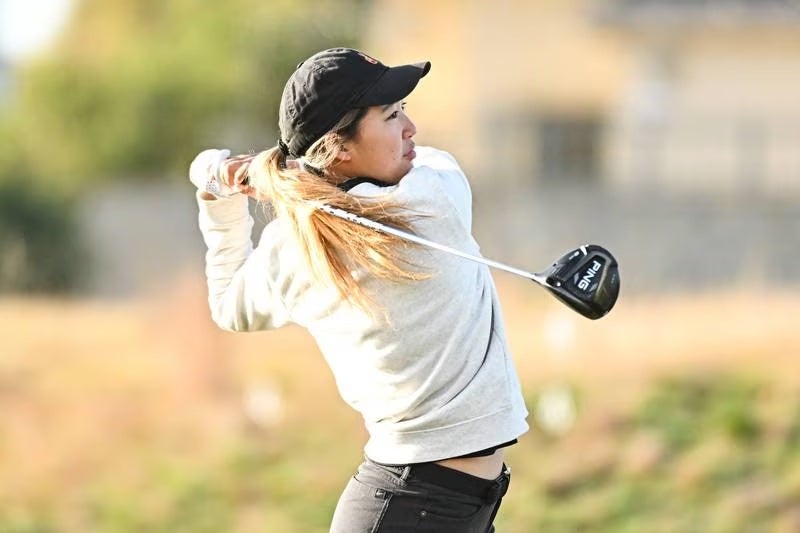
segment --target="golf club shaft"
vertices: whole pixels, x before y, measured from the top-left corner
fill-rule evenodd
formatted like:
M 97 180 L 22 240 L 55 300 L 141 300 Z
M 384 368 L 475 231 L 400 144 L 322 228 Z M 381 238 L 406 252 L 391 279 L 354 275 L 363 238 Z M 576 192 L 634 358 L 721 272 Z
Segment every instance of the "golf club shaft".
M 323 204 L 318 208 L 332 215 L 377 231 L 393 235 L 408 241 L 435 249 L 507 272 L 521 276 L 545 287 L 550 287 L 546 277 L 526 271 L 495 261 L 463 252 L 454 248 L 434 242 L 405 231 L 379 223 L 338 208 Z M 247 161 L 243 166 L 246 170 L 251 161 Z M 248 183 L 247 179 L 242 183 Z
M 538 274 L 529 272 L 488 259 L 463 252 L 454 248 L 434 242 L 402 230 L 385 225 L 328 205 L 321 205 L 320 209 L 332 215 L 369 228 L 381 232 L 393 235 L 412 242 L 448 253 L 529 279 L 543 286 L 549 286 L 545 277 Z

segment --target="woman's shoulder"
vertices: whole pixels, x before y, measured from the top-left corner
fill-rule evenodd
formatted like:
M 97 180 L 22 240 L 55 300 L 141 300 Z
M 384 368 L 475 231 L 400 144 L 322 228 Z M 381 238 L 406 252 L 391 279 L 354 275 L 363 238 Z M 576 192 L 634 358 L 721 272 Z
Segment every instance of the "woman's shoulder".
M 381 196 L 388 194 L 404 196 L 417 196 L 428 197 L 438 192 L 442 192 L 449 196 L 463 196 L 464 192 L 469 192 L 469 185 L 463 171 L 454 157 L 449 152 L 426 146 L 418 146 L 414 149 L 417 155 L 414 160 L 413 167 L 397 184 L 389 186 L 378 185 L 369 180 L 365 180 L 352 188 L 350 192 L 357 195 L 370 197 Z
M 400 187 L 413 191 L 412 194 L 434 197 L 438 196 L 454 206 L 463 219 L 470 219 L 472 196 L 470 186 L 465 174 L 454 157 L 447 152 L 430 147 L 420 147 L 416 149 L 417 155 L 413 169 L 409 173 L 400 183 Z
M 417 156 L 414 161 L 414 168 L 427 168 L 435 170 L 442 170 L 457 171 L 463 175 L 463 172 L 457 161 L 453 155 L 443 150 L 427 146 L 417 146 L 415 149 Z
M 405 206 L 427 212 L 441 213 L 449 209 L 455 209 L 460 219 L 466 224 L 467 228 L 471 228 L 471 206 L 472 198 L 470 186 L 464 173 L 455 158 L 445 151 L 425 146 L 419 146 L 415 148 L 417 156 L 414 161 L 414 167 L 394 186 L 380 186 L 367 182 L 355 186 L 350 192 L 355 195 L 367 197 L 386 197 Z
M 414 160 L 414 165 L 411 171 L 401 181 L 401 185 L 406 181 L 427 181 L 432 184 L 436 183 L 444 186 L 448 189 L 470 189 L 466 176 L 454 156 L 445 151 L 426 146 L 419 146 L 415 148 L 417 156 Z

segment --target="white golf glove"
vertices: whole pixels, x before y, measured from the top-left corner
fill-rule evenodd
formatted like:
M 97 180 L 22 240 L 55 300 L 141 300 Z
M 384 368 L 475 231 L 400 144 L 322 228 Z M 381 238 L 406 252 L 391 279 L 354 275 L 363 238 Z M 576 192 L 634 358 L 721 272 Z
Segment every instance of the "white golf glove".
M 230 150 L 224 149 L 208 149 L 199 153 L 195 158 L 190 165 L 189 174 L 190 181 L 200 190 L 211 194 L 219 198 L 224 198 L 232 196 L 240 191 L 226 185 L 221 178 L 222 163 L 230 157 Z

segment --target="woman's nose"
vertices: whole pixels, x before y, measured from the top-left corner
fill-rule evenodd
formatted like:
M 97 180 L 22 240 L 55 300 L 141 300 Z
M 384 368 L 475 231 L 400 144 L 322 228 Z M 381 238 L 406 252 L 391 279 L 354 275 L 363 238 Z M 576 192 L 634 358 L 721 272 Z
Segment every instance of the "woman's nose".
M 406 117 L 407 123 L 404 128 L 403 133 L 403 138 L 406 139 L 413 137 L 416 133 L 416 126 L 411 120 Z

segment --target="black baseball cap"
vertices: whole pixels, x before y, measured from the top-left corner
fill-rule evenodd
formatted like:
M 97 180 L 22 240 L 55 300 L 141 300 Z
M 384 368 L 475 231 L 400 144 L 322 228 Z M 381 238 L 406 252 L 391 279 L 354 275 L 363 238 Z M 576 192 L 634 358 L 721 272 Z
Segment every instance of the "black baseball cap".
M 348 111 L 357 108 L 391 104 L 400 101 L 411 93 L 418 83 L 430 70 L 431 62 L 426 62 L 390 67 L 360 51 L 348 48 L 332 48 L 317 53 L 299 64 L 285 85 L 279 110 L 280 148 L 287 156 L 298 157 L 303 156 L 311 145 L 331 130 Z

